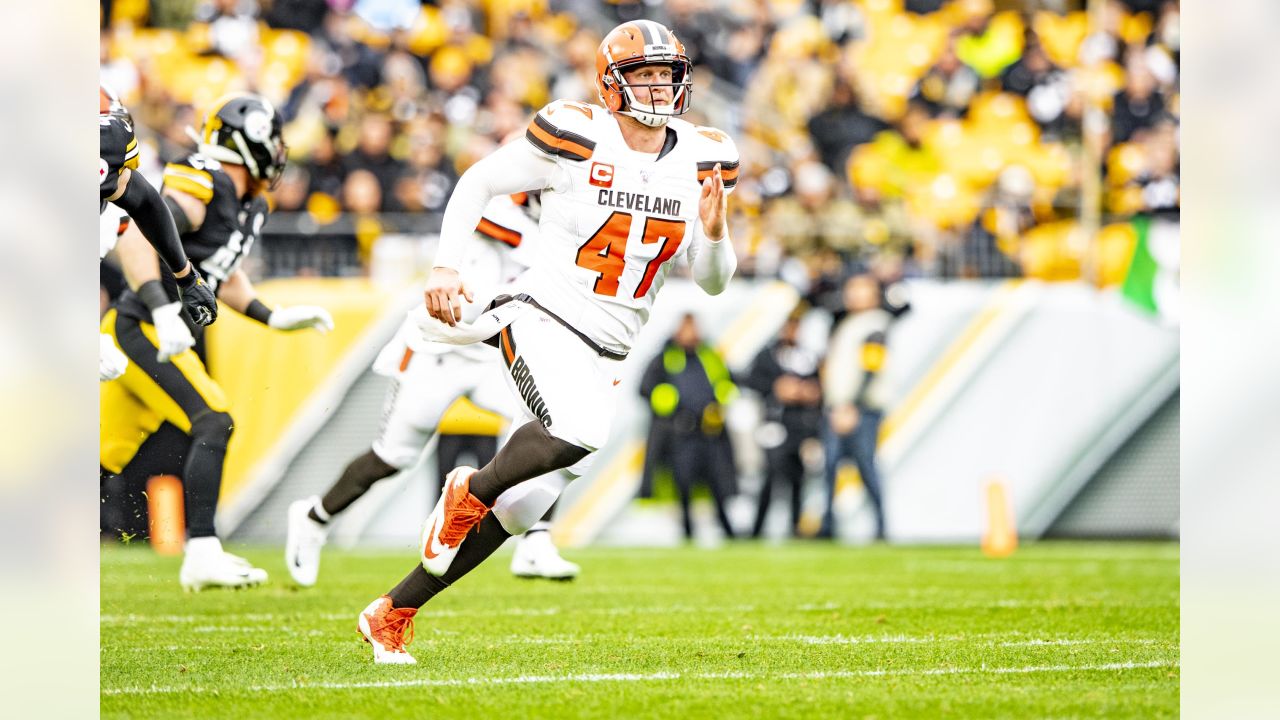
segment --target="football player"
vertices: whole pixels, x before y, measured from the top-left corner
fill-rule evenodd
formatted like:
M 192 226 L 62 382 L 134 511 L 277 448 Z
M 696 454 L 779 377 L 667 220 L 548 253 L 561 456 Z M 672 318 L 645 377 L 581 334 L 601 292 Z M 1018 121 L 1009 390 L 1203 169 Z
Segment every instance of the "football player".
M 206 325 L 216 320 L 217 307 L 213 292 L 203 281 L 200 274 L 188 259 L 173 221 L 160 195 L 140 173 L 136 173 L 139 150 L 129 113 L 106 86 L 100 85 L 100 214 L 105 210 L 108 202 L 114 203 L 132 217 L 142 234 L 164 261 L 176 279 L 182 304 L 196 323 Z M 110 380 L 122 374 L 127 366 L 127 359 L 105 333 L 100 339 L 100 381 Z M 106 255 L 113 243 L 100 242 L 100 258 Z M 180 307 L 175 302 L 174 313 Z
M 455 467 L 424 529 L 419 564 L 388 594 L 374 600 L 359 614 L 358 627 L 380 663 L 414 663 L 405 646 L 417 608 L 488 557 L 508 536 L 522 532 L 554 502 L 561 489 L 544 479 L 558 468 L 580 476 L 608 436 L 623 363 L 676 259 L 690 264 L 695 282 L 711 295 L 724 291 L 737 266 L 727 230 L 727 195 L 738 178 L 738 151 L 725 132 L 680 120 L 690 105 L 691 67 L 682 45 L 665 26 L 642 19 L 620 25 L 607 34 L 598 48 L 596 82 L 600 106 L 557 100 L 538 112 L 522 140 L 508 143 L 467 170 L 446 206 L 441 243 L 425 293 L 429 336 L 460 343 L 497 335 L 511 388 L 522 399 L 527 420 L 484 468 Z M 515 300 L 485 313 L 474 323 L 465 323 L 461 300 L 475 300 L 463 270 L 464 243 L 492 196 L 532 190 L 542 191 L 538 258 L 518 282 Z
M 286 567 L 300 586 L 313 586 L 317 580 L 321 550 L 327 539 L 329 523 L 379 481 L 413 465 L 433 435 L 445 411 L 457 398 L 466 396 L 479 407 L 508 418 L 508 433 L 518 422 L 519 409 L 506 387 L 499 349 L 480 344 L 458 346 L 424 341 L 412 313 L 374 361 L 373 371 L 391 379 L 384 402 L 383 421 L 369 451 L 352 460 L 325 495 L 292 502 L 287 517 Z M 462 269 L 479 299 L 464 310 L 464 319 L 474 321 L 483 306 L 532 262 L 538 227 L 536 219 L 538 201 L 532 193 L 493 198 L 471 239 Z M 548 534 L 551 510 L 522 536 L 512 560 L 512 572 L 518 576 L 566 580 L 576 577 L 581 568 L 561 557 Z
M 103 319 L 103 331 L 114 337 L 131 362 L 122 377 L 102 385 L 100 461 L 106 472 L 127 473 L 131 464 L 147 465 L 158 444 L 142 444 L 166 422 L 185 434 L 189 441 L 182 470 L 188 538 L 179 580 L 184 589 L 197 590 L 211 586 L 248 586 L 265 582 L 266 572 L 223 550 L 215 531 L 214 520 L 227 446 L 234 427 L 226 396 L 193 348 L 192 330 L 172 308 L 177 294 L 136 229 L 129 228 L 119 240 L 118 251 L 130 287 Z M 271 104 L 257 95 L 235 94 L 218 101 L 203 123 L 198 152 L 165 168 L 162 190 L 187 251 L 204 271 L 210 287 L 228 307 L 271 328 L 287 331 L 313 328 L 322 333 L 333 328 L 333 320 L 324 308 L 308 306 L 270 308 L 256 298 L 253 286 L 240 265 L 259 236 L 268 213 L 265 191 L 280 177 L 286 161 L 281 118 Z

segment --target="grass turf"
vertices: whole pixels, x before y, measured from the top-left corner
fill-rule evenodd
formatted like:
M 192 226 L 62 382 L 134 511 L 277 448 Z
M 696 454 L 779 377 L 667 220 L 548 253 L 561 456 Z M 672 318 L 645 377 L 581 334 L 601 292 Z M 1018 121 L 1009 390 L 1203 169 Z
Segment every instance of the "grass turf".
M 502 552 L 431 603 L 417 617 L 416 666 L 376 666 L 354 628 L 359 609 L 399 580 L 412 565 L 413 552 L 326 552 L 318 586 L 301 591 L 290 584 L 278 549 L 242 552 L 272 574 L 269 586 L 253 590 L 183 594 L 177 583 L 179 559 L 158 557 L 145 548 L 105 548 L 102 553 L 101 706 L 103 718 L 617 717 L 795 717 L 1170 717 L 1178 715 L 1179 645 L 1178 548 L 1170 544 L 1043 543 L 1024 547 L 1008 560 L 990 560 L 970 548 L 849 548 L 822 544 L 734 545 L 715 550 L 592 549 L 565 553 L 584 567 L 576 583 L 517 580 L 506 572 L 510 554 Z

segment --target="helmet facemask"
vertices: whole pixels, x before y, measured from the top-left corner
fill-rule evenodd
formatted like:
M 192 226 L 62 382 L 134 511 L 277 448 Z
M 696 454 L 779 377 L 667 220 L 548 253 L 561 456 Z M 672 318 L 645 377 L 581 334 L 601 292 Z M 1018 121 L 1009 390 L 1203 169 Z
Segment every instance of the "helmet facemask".
M 660 127 L 666 125 L 670 118 L 681 115 L 689 110 L 692 91 L 692 80 L 691 65 L 686 56 L 677 54 L 673 46 L 646 46 L 646 57 L 619 63 L 610 62 L 609 71 L 603 78 L 606 88 L 620 93 L 624 100 L 615 111 L 630 116 L 648 127 Z M 647 65 L 660 65 L 670 67 L 672 74 L 671 83 L 628 83 L 624 77 L 624 71 L 640 68 Z M 641 103 L 634 92 L 637 87 L 650 89 L 666 87 L 671 89 L 672 97 L 669 104 Z

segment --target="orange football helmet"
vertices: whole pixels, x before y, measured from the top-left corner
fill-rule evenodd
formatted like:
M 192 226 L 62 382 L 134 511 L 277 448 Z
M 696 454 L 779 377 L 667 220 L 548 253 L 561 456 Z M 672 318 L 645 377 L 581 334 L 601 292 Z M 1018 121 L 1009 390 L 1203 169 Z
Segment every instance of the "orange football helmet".
M 113 89 L 108 86 L 104 83 L 100 82 L 100 115 L 110 115 L 124 120 L 130 125 L 132 125 L 132 119 L 130 113 L 121 102 Z
M 611 111 L 633 117 L 646 125 L 656 127 L 664 125 L 671 117 L 683 114 L 689 109 L 692 91 L 692 68 L 683 45 L 669 29 L 659 23 L 648 20 L 637 20 L 621 24 L 608 33 L 601 42 L 596 57 L 596 81 L 598 94 L 603 105 Z M 646 65 L 669 65 L 672 71 L 672 83 L 660 85 L 672 88 L 673 99 L 670 105 L 645 104 L 638 101 L 629 83 L 623 78 L 623 71 Z M 654 85 L 636 85 L 636 87 L 654 87 Z

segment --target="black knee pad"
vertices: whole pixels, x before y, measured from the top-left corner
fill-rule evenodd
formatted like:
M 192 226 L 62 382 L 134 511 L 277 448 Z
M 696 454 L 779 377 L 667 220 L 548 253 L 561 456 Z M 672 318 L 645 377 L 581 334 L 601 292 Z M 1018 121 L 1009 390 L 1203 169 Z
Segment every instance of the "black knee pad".
M 227 413 L 223 412 L 207 412 L 194 419 L 191 426 L 190 434 L 193 440 L 207 446 L 213 446 L 225 448 L 234 430 L 233 418 Z

